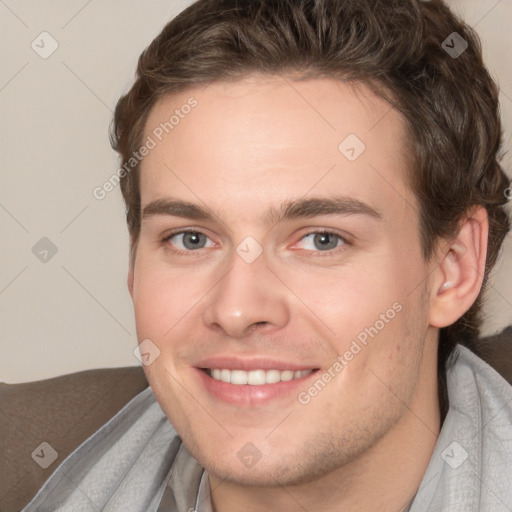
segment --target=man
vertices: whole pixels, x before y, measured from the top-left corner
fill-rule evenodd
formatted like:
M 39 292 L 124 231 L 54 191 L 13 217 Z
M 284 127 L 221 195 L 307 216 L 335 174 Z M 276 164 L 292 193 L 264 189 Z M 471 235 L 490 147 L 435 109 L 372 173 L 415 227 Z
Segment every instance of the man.
M 131 239 L 131 257 L 128 285 L 134 304 L 140 350 L 150 386 L 70 456 L 24 510 L 243 511 L 443 511 L 512 510 L 512 390 L 502 377 L 461 345 L 478 335 L 481 291 L 510 225 L 505 210 L 507 179 L 496 159 L 501 139 L 497 89 L 484 67 L 477 37 L 439 1 L 393 0 L 322 0 L 298 1 L 200 0 L 171 21 L 140 57 L 136 84 L 117 104 L 112 140 L 123 161 L 120 175 Z

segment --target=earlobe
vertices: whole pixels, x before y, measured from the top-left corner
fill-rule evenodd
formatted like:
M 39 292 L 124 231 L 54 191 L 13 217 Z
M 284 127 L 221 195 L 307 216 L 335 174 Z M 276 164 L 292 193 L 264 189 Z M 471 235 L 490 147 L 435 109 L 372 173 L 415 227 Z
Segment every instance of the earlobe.
M 430 311 L 430 324 L 435 327 L 441 328 L 452 324 L 466 312 L 476 300 L 481 289 L 485 268 L 488 234 L 488 220 L 485 208 L 479 207 L 472 212 L 461 225 L 457 236 L 443 247 L 439 264 L 433 276 L 433 294 Z

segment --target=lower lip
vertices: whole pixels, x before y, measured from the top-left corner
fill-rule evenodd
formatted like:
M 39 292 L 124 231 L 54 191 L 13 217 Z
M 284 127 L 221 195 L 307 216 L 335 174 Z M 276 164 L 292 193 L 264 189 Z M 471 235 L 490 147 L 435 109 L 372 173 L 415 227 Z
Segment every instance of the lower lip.
M 280 382 L 272 384 L 254 385 L 236 385 L 216 380 L 211 377 L 204 371 L 200 369 L 196 369 L 198 376 L 209 393 L 218 399 L 233 405 L 252 407 L 265 404 L 276 399 L 287 397 L 304 385 L 305 381 L 309 379 L 319 371 L 315 370 L 306 376 L 288 381 Z

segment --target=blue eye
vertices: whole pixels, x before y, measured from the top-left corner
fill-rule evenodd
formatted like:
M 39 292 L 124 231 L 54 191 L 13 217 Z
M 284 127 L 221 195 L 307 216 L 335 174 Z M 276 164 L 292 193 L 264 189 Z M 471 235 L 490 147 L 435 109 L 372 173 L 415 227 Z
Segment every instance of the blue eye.
M 306 250 L 320 251 L 323 252 L 330 251 L 336 249 L 342 245 L 343 245 L 347 242 L 339 235 L 331 232 L 313 232 L 306 235 L 300 241 L 309 240 L 310 244 L 312 241 L 312 247 L 305 247 Z
M 178 239 L 178 241 L 181 236 L 181 244 L 171 243 L 176 246 L 178 250 L 187 252 L 188 251 L 193 251 L 198 249 L 202 249 L 206 247 L 206 242 L 209 240 L 207 236 L 202 233 L 195 231 L 182 231 L 184 232 L 174 233 L 165 238 L 164 242 L 170 243 L 174 239 Z

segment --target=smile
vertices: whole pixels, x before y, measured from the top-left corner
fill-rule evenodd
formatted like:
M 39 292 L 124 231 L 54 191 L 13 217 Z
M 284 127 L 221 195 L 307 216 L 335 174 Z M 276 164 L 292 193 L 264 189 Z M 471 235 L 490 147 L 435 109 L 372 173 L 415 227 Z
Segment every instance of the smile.
M 232 370 L 228 369 L 209 368 L 204 371 L 214 380 L 236 385 L 244 385 L 259 386 L 267 384 L 275 384 L 281 382 L 285 382 L 304 377 L 312 373 L 312 369 L 294 371 L 292 370 L 286 370 L 282 371 L 277 369 L 259 369 L 248 371 L 237 369 Z

